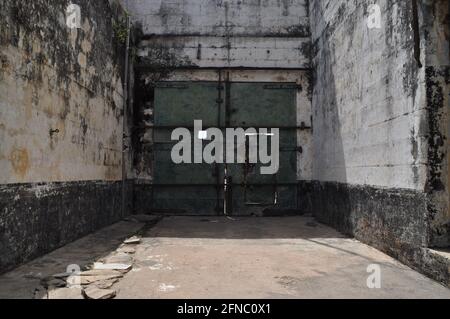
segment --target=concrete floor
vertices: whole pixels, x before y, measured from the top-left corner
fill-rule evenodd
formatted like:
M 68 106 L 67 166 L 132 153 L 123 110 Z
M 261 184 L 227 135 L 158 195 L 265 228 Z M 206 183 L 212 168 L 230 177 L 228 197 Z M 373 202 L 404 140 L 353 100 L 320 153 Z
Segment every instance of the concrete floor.
M 240 218 L 236 219 L 218 218 L 169 217 L 163 219 L 154 227 L 141 231 L 142 239 L 134 248 L 132 270 L 113 286 L 118 298 L 450 298 L 450 290 L 412 270 L 373 248 L 343 236 L 332 229 L 317 223 L 312 218 L 302 217 L 270 218 Z M 27 298 L 26 294 L 33 290 L 30 273 L 43 275 L 64 271 L 63 265 L 83 261 L 85 265 L 114 250 L 129 228 L 128 235 L 135 233 L 142 223 L 120 223 L 38 260 L 0 277 L 0 298 L 10 297 Z M 381 268 L 381 289 L 368 289 L 367 284 L 367 266 L 377 263 Z M 62 260 L 59 255 L 65 256 Z

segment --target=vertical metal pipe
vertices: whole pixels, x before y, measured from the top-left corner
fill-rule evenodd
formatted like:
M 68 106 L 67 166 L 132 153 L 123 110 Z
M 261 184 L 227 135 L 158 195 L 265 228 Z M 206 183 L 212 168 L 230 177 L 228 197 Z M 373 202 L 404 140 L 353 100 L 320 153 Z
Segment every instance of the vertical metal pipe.
M 216 206 L 217 204 L 217 211 L 218 215 L 222 214 L 220 209 L 223 204 L 222 204 L 220 199 L 222 190 L 221 169 L 220 163 L 215 163 L 216 184 L 217 192 L 216 190 L 217 201 Z M 217 125 L 218 127 L 222 127 L 221 122 L 221 116 L 223 100 L 222 92 L 223 94 L 222 74 L 222 70 L 218 69 L 218 96 L 217 105 L 218 111 L 217 109 L 218 114 L 217 119 Z
M 222 143 L 224 144 L 224 176 L 224 215 L 229 216 L 233 213 L 232 200 L 232 192 L 233 182 L 231 176 L 228 176 L 229 172 L 227 162 L 228 162 L 227 153 L 226 143 Z M 225 85 L 225 128 L 231 127 L 230 126 L 231 91 L 230 76 L 230 72 L 226 70 Z

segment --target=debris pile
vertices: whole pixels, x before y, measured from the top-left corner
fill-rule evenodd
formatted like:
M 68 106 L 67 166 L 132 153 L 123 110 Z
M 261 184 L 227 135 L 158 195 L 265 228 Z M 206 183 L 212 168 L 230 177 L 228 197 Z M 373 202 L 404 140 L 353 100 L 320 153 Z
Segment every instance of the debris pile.
M 117 293 L 113 288 L 114 284 L 118 282 L 122 277 L 132 269 L 133 265 L 133 255 L 136 250 L 135 246 L 141 242 L 140 237 L 134 236 L 125 240 L 121 246 L 114 252 L 108 256 L 99 260 L 83 271 L 76 273 L 61 273 L 46 277 L 41 280 L 41 285 L 43 289 L 36 289 L 36 298 L 47 299 L 111 299 L 115 297 Z

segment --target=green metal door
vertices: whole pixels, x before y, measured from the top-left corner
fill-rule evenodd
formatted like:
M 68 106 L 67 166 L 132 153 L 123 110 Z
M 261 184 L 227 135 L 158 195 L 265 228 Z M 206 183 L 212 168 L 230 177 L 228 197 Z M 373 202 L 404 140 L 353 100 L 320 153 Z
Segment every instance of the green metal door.
M 171 158 L 171 150 L 177 142 L 171 140 L 171 134 L 174 129 L 182 127 L 190 130 L 193 137 L 193 126 L 195 120 L 202 120 L 205 127 L 217 127 L 220 111 L 217 102 L 218 84 L 214 82 L 171 82 L 169 83 L 160 83 L 155 90 L 155 101 L 154 156 L 153 211 L 173 214 L 206 215 L 216 214 L 220 213 L 222 202 L 220 198 L 221 188 L 219 184 L 216 165 L 200 164 L 174 164 Z
M 266 128 L 270 130 L 278 127 L 280 131 L 280 152 L 279 157 L 280 167 L 278 173 L 274 175 L 262 175 L 260 171 L 261 164 L 254 165 L 249 163 L 228 165 L 228 173 L 232 180 L 232 213 L 239 215 L 276 215 L 288 212 L 295 212 L 297 207 L 297 133 L 296 126 L 297 122 L 296 105 L 297 86 L 293 84 L 253 83 L 230 83 L 229 104 L 227 108 L 227 127 L 260 128 Z
M 153 211 L 176 214 L 199 215 L 224 215 L 224 207 L 228 208 L 227 213 L 231 215 L 258 215 L 281 214 L 287 211 L 297 212 L 297 153 L 296 102 L 297 86 L 293 84 L 261 83 L 176 82 L 160 83 L 155 91 L 154 170 Z M 177 143 L 171 140 L 171 133 L 176 128 L 182 127 L 190 129 L 193 137 L 193 120 L 203 120 L 203 129 L 214 127 L 222 128 L 225 137 L 225 128 L 280 128 L 280 168 L 277 175 L 260 175 L 260 164 L 174 164 L 171 159 L 171 149 Z M 226 180 L 228 184 L 224 192 Z

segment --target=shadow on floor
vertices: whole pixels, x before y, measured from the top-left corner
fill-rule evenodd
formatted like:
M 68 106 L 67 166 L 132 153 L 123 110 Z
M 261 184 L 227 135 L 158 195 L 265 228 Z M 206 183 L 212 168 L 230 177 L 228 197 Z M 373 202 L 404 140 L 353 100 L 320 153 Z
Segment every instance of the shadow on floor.
M 215 217 L 191 217 L 174 216 L 170 217 L 161 218 L 157 228 L 152 228 L 145 232 L 144 237 L 190 238 L 231 239 L 303 239 L 326 238 L 348 238 L 336 231 L 315 221 L 314 217 L 225 217 L 221 216 Z

